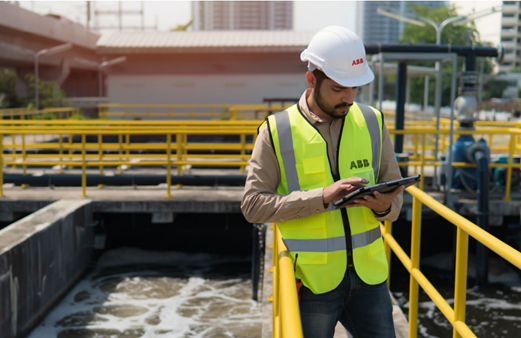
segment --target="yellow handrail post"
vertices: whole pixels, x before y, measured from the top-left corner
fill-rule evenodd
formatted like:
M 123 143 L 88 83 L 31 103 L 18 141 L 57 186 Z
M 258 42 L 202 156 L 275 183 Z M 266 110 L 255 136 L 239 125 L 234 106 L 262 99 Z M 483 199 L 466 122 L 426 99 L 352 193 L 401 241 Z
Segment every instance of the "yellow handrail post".
M 127 132 L 126 136 L 126 140 L 125 144 L 126 146 L 126 150 L 127 162 L 129 163 L 127 168 L 130 168 L 130 136 Z
M 414 158 L 413 156 L 414 161 L 417 161 L 418 153 L 418 134 L 414 134 L 414 141 L 413 139 L 414 147 Z M 414 167 L 414 174 L 417 175 L 418 167 L 416 164 Z M 423 152 L 423 149 L 422 150 Z
M 425 159 L 426 145 L 426 141 L 425 134 L 422 134 L 422 141 L 421 160 L 421 165 L 420 169 L 421 173 L 421 177 L 425 177 L 424 175 Z M 424 183 L 425 179 L 422 179 L 420 182 L 420 189 L 423 190 L 424 190 Z
M 274 236 L 273 247 L 273 266 L 272 270 L 273 286 L 273 291 L 272 314 L 272 323 L 273 321 L 272 330 L 272 337 L 280 337 L 279 322 L 279 300 L 278 295 L 279 297 L 278 270 L 278 251 L 279 253 L 278 246 L 278 226 L 275 225 L 273 231 Z
M 503 199 L 505 201 L 510 201 L 511 180 L 512 170 L 513 160 L 513 156 L 515 152 L 515 136 L 514 134 L 510 134 L 510 138 L 509 157 L 507 170 L 506 181 L 505 195 Z
M 63 163 L 63 143 L 62 136 L 63 136 L 60 132 L 59 137 L 59 170 L 59 174 L 62 174 L 63 172 L 62 161 Z
M 246 141 L 246 135 L 243 133 L 242 132 L 240 136 L 241 148 L 241 152 L 240 150 L 241 157 L 241 161 L 245 161 L 245 157 Z M 240 173 L 241 175 L 244 174 L 245 167 L 246 166 L 242 165 L 240 167 Z
M 122 151 L 123 153 L 122 144 L 122 135 L 120 132 L 118 135 L 118 144 L 119 152 L 118 150 L 119 156 L 119 162 L 121 162 L 122 162 Z M 122 167 L 121 163 L 119 165 L 119 170 L 116 172 L 119 174 L 123 173 L 122 172 Z
M 15 146 L 16 140 L 16 135 L 13 131 L 13 133 L 11 133 L 12 145 L 12 161 L 14 162 L 12 166 L 13 169 L 17 168 L 16 167 L 15 160 L 16 162 L 16 150 Z M 13 123 L 12 122 L 11 126 L 14 127 L 14 115 L 13 111 L 11 111 L 11 120 Z
M 4 197 L 3 192 L 3 156 L 4 158 L 3 149 L 3 139 L 4 135 L 2 134 L 0 134 L 0 197 Z
M 103 173 L 103 165 L 101 164 L 103 160 L 103 151 L 102 147 L 103 139 L 102 141 L 103 135 L 101 134 L 102 133 L 98 134 L 98 145 L 99 159 L 100 164 L 99 166 L 100 174 L 102 177 Z
M 27 168 L 25 163 L 26 161 L 26 151 L 25 138 L 25 134 L 23 133 L 21 134 L 22 140 L 22 151 L 23 169 L 23 173 L 24 177 L 26 174 L 26 170 Z
M 71 162 L 73 161 L 72 154 L 72 149 L 73 135 L 71 134 L 69 134 L 68 144 L 69 146 L 69 162 Z M 69 169 L 71 169 L 74 167 L 70 165 L 69 164 Z
M 170 198 L 171 196 L 171 134 L 167 134 L 167 178 L 166 176 L 167 182 L 167 191 L 166 198 Z
M 83 133 L 82 136 L 82 195 L 81 197 L 83 198 L 87 197 L 86 192 L 86 134 Z
M 176 135 L 176 140 L 177 148 L 176 153 L 177 151 L 177 174 L 180 175 L 181 175 L 182 171 L 182 166 L 181 162 L 183 157 L 182 156 L 183 149 L 182 142 L 183 136 L 179 131 Z
M 387 282 L 389 290 L 390 288 L 390 283 L 391 263 L 391 249 L 389 243 L 386 241 L 384 241 L 385 252 L 386 254 L 388 265 L 388 277 Z M 385 224 L 384 229 L 384 234 L 388 235 L 386 234 L 392 235 L 392 222 L 386 221 L 383 223 Z
M 463 336 L 457 331 L 456 324 L 458 322 L 465 322 L 466 300 L 467 276 L 468 250 L 469 235 L 458 226 L 457 232 L 456 259 L 455 287 L 454 306 L 454 321 L 453 338 L 460 338 Z
M 273 279 L 273 330 L 272 337 L 297 338 L 303 338 L 298 299 L 295 282 L 295 276 L 293 272 L 293 261 L 290 254 L 284 245 L 278 227 L 274 227 L 274 249 L 273 256 L 274 260 Z
M 413 273 L 415 270 L 419 270 L 420 246 L 421 232 L 421 202 L 415 196 L 413 199 L 413 216 L 412 223 L 411 246 L 411 265 L 410 288 L 409 327 L 409 338 L 417 338 L 417 332 L 418 310 L 419 293 L 417 280 L 414 278 Z

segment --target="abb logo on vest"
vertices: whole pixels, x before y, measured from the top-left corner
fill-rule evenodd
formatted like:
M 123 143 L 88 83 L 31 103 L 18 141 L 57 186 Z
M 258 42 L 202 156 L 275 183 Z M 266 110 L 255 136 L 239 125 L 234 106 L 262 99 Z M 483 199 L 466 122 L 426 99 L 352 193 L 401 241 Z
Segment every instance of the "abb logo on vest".
M 370 165 L 367 159 L 362 159 L 364 160 L 351 161 L 351 164 L 350 169 L 356 168 L 360 168 L 367 167 Z
M 362 59 L 355 59 L 357 60 L 353 60 L 352 65 L 353 66 L 357 65 L 365 63 L 364 62 L 364 60 Z

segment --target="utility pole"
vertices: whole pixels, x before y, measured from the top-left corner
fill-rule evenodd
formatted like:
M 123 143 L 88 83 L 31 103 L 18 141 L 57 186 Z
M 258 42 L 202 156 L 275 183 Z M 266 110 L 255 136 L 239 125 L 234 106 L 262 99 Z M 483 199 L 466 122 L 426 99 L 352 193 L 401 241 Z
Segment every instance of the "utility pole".
M 86 1 L 86 27 L 87 31 L 90 31 L 90 26 L 91 14 L 91 10 L 90 1 Z

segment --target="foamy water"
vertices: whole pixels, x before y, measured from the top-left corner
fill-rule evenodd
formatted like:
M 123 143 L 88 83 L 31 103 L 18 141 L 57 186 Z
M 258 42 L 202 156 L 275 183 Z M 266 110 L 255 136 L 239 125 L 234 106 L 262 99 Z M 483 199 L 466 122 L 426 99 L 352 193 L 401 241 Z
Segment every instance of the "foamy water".
M 249 277 L 249 260 L 240 257 L 220 256 L 205 254 L 190 254 L 171 252 L 149 252 L 136 249 L 123 248 L 105 253 L 100 259 L 94 271 L 77 284 L 62 301 L 31 334 L 28 338 L 85 338 L 192 337 L 210 338 L 225 337 L 261 337 L 261 306 L 251 300 L 251 281 Z

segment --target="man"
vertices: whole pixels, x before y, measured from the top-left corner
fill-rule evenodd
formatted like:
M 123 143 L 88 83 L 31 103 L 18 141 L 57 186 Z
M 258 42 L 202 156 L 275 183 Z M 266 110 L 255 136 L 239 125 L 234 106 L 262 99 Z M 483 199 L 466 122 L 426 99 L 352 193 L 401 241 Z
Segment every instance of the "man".
M 366 61 L 365 47 L 357 35 L 344 27 L 330 26 L 317 33 L 301 56 L 302 61 L 308 61 L 307 82 L 309 86 L 297 104 L 272 116 L 262 125 L 253 151 L 241 209 L 247 220 L 253 223 L 277 222 L 283 239 L 294 260 L 296 277 L 302 281 L 300 308 L 304 337 L 309 338 L 332 338 L 338 320 L 356 338 L 395 338 L 390 297 L 386 285 L 388 269 L 378 221 L 396 220 L 401 208 L 403 187 L 386 194 L 379 193 L 356 200 L 354 205 L 339 209 L 334 207 L 332 202 L 365 185 L 401 178 L 390 138 L 379 110 L 353 102 L 359 87 L 370 82 L 375 78 Z

